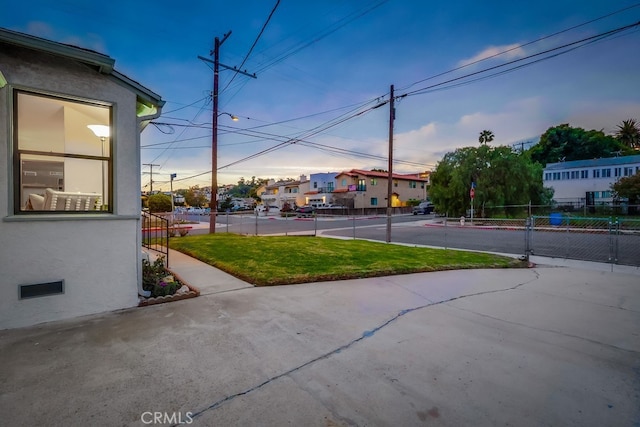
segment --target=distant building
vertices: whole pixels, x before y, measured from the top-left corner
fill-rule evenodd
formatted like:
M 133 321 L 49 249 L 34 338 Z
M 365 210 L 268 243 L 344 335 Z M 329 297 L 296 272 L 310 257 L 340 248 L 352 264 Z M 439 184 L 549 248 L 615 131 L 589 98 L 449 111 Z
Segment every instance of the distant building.
M 330 172 L 326 173 L 318 173 L 310 175 L 308 191 L 304 193 L 304 204 L 319 207 L 325 206 L 332 203 L 337 203 L 333 199 L 333 194 L 332 194 L 336 187 L 336 177 L 339 172 Z
M 351 208 L 374 208 L 387 206 L 388 188 L 388 172 L 367 171 L 354 169 L 350 171 L 341 173 L 336 176 L 336 187 L 333 193 L 333 199 L 335 203 Z M 427 174 L 417 173 L 413 174 L 392 174 L 392 194 L 391 207 L 398 207 L 406 206 L 409 200 L 425 200 L 427 196 L 427 188 L 429 181 Z
M 295 206 L 301 206 L 305 203 L 304 194 L 308 189 L 309 185 L 309 181 L 304 174 L 298 180 L 290 181 L 277 181 L 271 180 L 265 185 L 258 189 L 263 205 L 276 206 L 282 209 L 286 203 L 292 208 Z
M 606 203 L 614 201 L 611 188 L 612 184 L 624 177 L 632 176 L 640 171 L 640 155 L 573 161 L 546 164 L 543 174 L 543 186 L 554 188 L 554 200 L 558 203 L 583 203 L 587 201 L 591 204 Z M 589 202 L 587 197 L 593 198 Z

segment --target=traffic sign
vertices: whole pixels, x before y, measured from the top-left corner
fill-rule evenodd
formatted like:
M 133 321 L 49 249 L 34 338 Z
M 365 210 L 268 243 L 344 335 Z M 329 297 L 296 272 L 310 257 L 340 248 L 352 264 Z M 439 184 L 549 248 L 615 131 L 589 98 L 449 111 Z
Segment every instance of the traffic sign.
M 475 189 L 472 187 L 470 190 L 470 198 L 473 199 L 475 198 Z

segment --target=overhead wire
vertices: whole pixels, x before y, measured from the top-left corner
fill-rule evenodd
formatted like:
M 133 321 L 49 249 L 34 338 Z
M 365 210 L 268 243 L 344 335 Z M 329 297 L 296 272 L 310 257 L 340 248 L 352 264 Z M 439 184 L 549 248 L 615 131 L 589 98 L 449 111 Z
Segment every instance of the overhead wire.
M 513 71 L 535 63 L 567 53 L 585 45 L 597 42 L 639 25 L 640 21 L 626 26 L 550 49 L 544 51 L 468 74 L 396 96 L 398 99 L 408 96 L 415 96 L 437 90 L 443 90 L 467 84 Z M 296 137 L 280 142 L 276 145 L 218 168 L 223 169 L 255 158 L 272 152 L 298 142 L 302 145 L 309 146 L 313 148 L 321 149 L 322 144 L 312 143 L 303 139 L 316 135 L 381 106 L 390 101 L 384 101 L 373 107 L 345 117 L 332 119 L 307 131 Z M 499 53 L 424 79 L 417 81 L 405 88 L 409 88 L 417 84 L 458 70 L 465 67 L 490 59 L 518 48 L 526 46 L 599 20 L 639 5 L 639 3 L 592 20 L 518 46 L 511 48 Z M 470 77 L 491 71 L 529 59 L 554 52 L 561 49 L 566 50 L 528 62 L 488 75 L 465 81 L 460 81 Z M 250 130 L 327 113 L 321 112 L 302 117 L 254 127 Z M 322 149 L 329 151 L 338 152 L 341 150 L 335 147 L 327 146 Z M 212 171 L 208 171 L 191 177 L 204 175 Z M 372 101 L 378 98 L 363 102 L 362 106 Z M 336 111 L 347 107 L 341 107 L 330 111 Z M 381 5 L 384 1 L 375 6 Z M 365 155 L 367 153 L 357 153 Z
M 525 66 L 558 56 L 569 52 L 583 46 L 581 44 L 587 42 L 594 40 L 599 40 L 622 32 L 640 25 L 640 21 L 620 27 L 609 31 L 585 38 L 533 54 L 487 68 L 432 85 L 411 91 L 397 96 L 400 98 L 406 96 L 416 95 L 420 94 L 424 91 L 453 82 L 465 79 L 472 76 L 477 75 L 493 70 L 517 63 L 529 59 L 550 53 L 555 51 L 577 45 L 575 48 L 560 52 L 556 54 L 523 64 Z M 513 69 L 522 68 L 521 65 Z
M 640 6 L 640 2 L 635 4 L 610 13 L 556 32 L 539 38 L 510 48 L 489 56 L 485 57 L 479 59 L 429 77 L 417 81 L 405 87 L 397 89 L 399 91 L 404 91 L 415 85 L 459 70 L 476 64 L 505 54 L 539 42 L 573 30 L 598 21 L 628 10 Z
M 263 25 L 260 31 L 245 57 L 240 65 L 233 75 L 230 80 L 222 90 L 221 92 L 224 92 L 234 80 L 237 75 L 244 65 L 258 42 L 271 19 L 277 8 L 280 3 L 280 0 L 277 0 L 276 4 L 272 9 L 267 19 Z

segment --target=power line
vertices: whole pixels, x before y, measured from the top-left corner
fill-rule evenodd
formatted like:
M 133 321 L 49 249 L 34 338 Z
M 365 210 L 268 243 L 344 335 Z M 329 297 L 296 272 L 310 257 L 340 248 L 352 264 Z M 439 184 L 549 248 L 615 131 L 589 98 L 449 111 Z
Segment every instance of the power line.
M 556 36 L 609 17 L 636 7 L 640 6 L 640 2 L 630 6 L 582 23 L 554 33 L 539 38 L 516 46 L 497 53 L 460 66 L 438 74 L 419 80 L 399 90 L 402 91 L 418 84 L 459 70 L 481 62 L 487 60 L 500 56 L 507 53 Z
M 277 1 L 271 12 L 268 17 L 251 47 L 238 68 L 238 69 L 242 69 L 248 58 L 255 47 L 258 41 L 262 35 L 266 27 L 270 21 L 277 8 L 280 3 L 280 0 Z M 227 85 L 223 88 L 221 92 L 225 91 L 233 81 L 238 74 L 238 71 L 236 71 L 231 78 Z
M 280 55 L 270 62 L 260 68 L 257 72 L 260 73 L 272 67 L 304 49 L 325 38 L 352 22 L 365 15 L 389 1 L 390 0 L 382 0 L 373 5 L 370 6 L 360 12 L 354 12 L 340 19 L 334 27 L 319 33 L 318 35 L 308 42 L 302 42 Z
M 569 43 L 521 58 L 471 73 L 429 86 L 411 91 L 399 96 L 402 97 L 421 94 L 430 89 L 441 86 L 473 76 L 510 65 L 519 62 L 562 49 L 577 45 L 581 43 L 589 44 L 590 41 L 598 41 L 605 38 L 629 29 L 640 25 L 640 20 L 638 22 L 624 26 L 593 36 Z M 576 46 L 575 48 L 533 61 L 514 68 L 513 69 L 521 68 L 525 66 L 529 65 L 567 53 L 583 46 Z

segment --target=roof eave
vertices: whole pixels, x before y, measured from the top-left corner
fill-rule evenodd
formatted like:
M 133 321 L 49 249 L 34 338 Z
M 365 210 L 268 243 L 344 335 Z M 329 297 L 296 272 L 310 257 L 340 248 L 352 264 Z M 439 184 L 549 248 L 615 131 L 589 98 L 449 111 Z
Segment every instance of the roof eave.
M 0 40 L 8 43 L 65 57 L 79 61 L 96 67 L 100 73 L 106 74 L 110 74 L 114 68 L 115 60 L 109 56 L 93 51 L 44 39 L 26 34 L 0 28 Z

